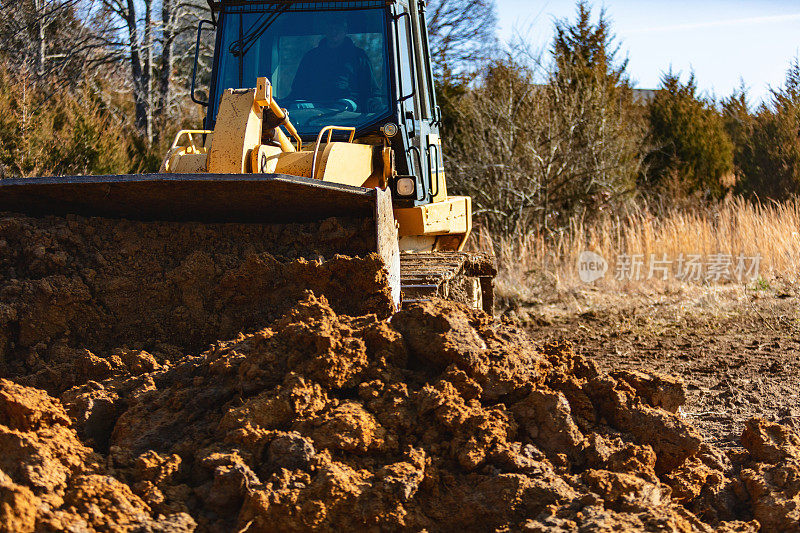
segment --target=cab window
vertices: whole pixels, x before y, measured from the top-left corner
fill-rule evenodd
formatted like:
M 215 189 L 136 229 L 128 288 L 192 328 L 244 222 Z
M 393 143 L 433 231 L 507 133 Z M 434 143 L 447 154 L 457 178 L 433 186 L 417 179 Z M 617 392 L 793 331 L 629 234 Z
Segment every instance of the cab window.
M 345 126 L 364 127 L 391 113 L 388 67 L 386 52 L 386 21 L 383 9 L 367 9 L 354 11 L 275 11 L 267 13 L 223 13 L 217 85 L 219 95 L 226 88 L 254 87 L 257 76 L 267 76 L 273 84 L 275 97 L 279 104 L 289 110 L 292 121 L 303 136 L 315 136 L 321 128 L 329 124 Z M 219 102 L 214 102 L 212 112 L 216 113 Z

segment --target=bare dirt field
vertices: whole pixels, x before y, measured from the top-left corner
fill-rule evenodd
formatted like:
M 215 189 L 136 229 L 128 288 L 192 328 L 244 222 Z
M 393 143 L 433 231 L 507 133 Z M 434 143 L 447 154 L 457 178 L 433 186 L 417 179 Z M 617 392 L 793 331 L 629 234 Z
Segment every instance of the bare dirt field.
M 620 293 L 596 290 L 575 291 L 570 294 L 529 306 L 505 311 L 522 321 L 535 340 L 545 342 L 560 339 L 570 340 L 576 351 L 597 363 L 603 371 L 628 370 L 663 373 L 681 377 L 687 384 L 687 404 L 681 408 L 682 415 L 700 429 L 707 441 L 723 447 L 733 446 L 739 441 L 745 421 L 756 416 L 800 430 L 800 320 L 798 316 L 800 289 L 785 279 L 743 286 L 694 287 L 686 286 L 661 291 Z

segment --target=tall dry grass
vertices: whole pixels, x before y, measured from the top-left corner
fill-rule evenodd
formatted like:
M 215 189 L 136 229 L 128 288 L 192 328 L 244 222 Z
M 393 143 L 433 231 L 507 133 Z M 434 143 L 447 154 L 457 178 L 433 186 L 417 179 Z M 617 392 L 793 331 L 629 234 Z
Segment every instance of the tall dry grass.
M 610 290 L 624 290 L 681 283 L 711 284 L 752 283 L 778 276 L 794 280 L 800 266 L 800 200 L 759 205 L 739 199 L 732 199 L 715 206 L 673 209 L 657 217 L 649 209 L 640 209 L 623 216 L 608 216 L 592 224 L 575 219 L 566 230 L 555 234 L 538 231 L 493 240 L 485 231 L 480 234 L 480 246 L 494 246 L 501 271 L 497 280 L 498 296 L 525 301 L 536 301 L 543 292 L 572 290 L 589 286 Z M 608 270 L 603 278 L 588 284 L 581 280 L 578 269 L 579 258 L 584 251 L 593 251 L 607 260 Z M 632 264 L 641 262 L 641 275 L 637 277 Z M 650 264 L 654 258 L 658 263 L 651 277 Z M 697 265 L 692 270 L 691 259 Z

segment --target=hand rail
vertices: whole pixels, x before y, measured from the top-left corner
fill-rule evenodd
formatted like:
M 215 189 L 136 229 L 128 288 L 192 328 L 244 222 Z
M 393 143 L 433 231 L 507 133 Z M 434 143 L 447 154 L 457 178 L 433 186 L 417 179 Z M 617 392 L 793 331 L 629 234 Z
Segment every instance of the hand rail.
M 427 149 L 429 172 L 433 172 L 432 168 L 433 149 L 435 148 L 436 152 L 435 159 L 435 176 L 431 176 L 431 194 L 432 200 L 440 193 L 439 176 L 441 171 L 440 164 L 440 147 L 438 144 L 428 143 Z M 436 185 L 436 193 L 433 192 L 433 185 L 434 181 Z
M 350 137 L 348 142 L 352 143 L 355 137 L 356 127 L 326 126 L 320 132 L 317 138 L 313 154 L 311 176 L 313 179 L 317 179 L 317 159 L 323 136 L 327 131 L 328 135 L 327 143 L 331 142 L 333 131 L 350 131 Z
M 402 84 L 403 80 L 401 52 L 401 46 L 405 45 L 409 62 L 411 89 L 411 93 L 407 95 L 399 97 L 398 102 L 404 102 L 414 97 L 416 93 L 416 69 L 415 60 L 409 49 L 409 44 L 408 39 L 412 38 L 411 17 L 410 13 L 406 12 L 402 12 L 392 17 L 394 25 L 396 43 L 399 90 L 399 94 L 402 94 L 403 89 Z M 406 17 L 406 39 L 405 43 L 400 43 L 399 20 Z
M 214 130 L 180 130 L 176 135 L 175 139 L 171 146 L 170 150 L 176 149 L 179 145 L 179 141 L 184 135 L 188 136 L 189 140 L 189 147 L 196 152 L 199 151 L 195 143 L 194 139 L 193 134 L 200 135 L 212 135 Z
M 416 146 L 412 145 L 408 147 L 407 153 L 412 153 L 412 152 L 416 154 L 418 163 L 419 171 L 423 172 L 422 158 L 422 154 L 420 148 Z M 420 199 L 419 190 L 417 196 L 415 197 L 415 201 L 422 201 L 425 199 L 424 192 L 422 197 Z M 412 167 L 408 170 L 412 171 L 413 176 L 413 164 Z

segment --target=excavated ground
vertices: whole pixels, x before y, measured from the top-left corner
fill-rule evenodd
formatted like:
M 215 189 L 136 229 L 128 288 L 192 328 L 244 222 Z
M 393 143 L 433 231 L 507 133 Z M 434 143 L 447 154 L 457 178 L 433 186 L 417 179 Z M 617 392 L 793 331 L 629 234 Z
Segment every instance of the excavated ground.
M 138 237 L 139 249 L 123 248 L 105 221 L 87 222 L 106 231 L 89 244 L 76 225 L 88 221 L 38 221 L 8 217 L 2 220 L 2 304 L 5 344 L 0 392 L 0 531 L 397 531 L 504 530 L 553 531 L 800 531 L 800 437 L 783 425 L 756 419 L 746 422 L 739 447 L 721 451 L 676 413 L 687 397 L 681 380 L 633 371 L 604 372 L 563 341 L 537 346 L 522 328 L 446 301 L 416 304 L 387 319 L 385 292 L 375 287 L 381 271 L 375 260 L 337 258 L 331 262 L 273 259 L 280 265 L 317 265 L 304 281 L 321 294 L 291 292 L 279 309 L 251 303 L 232 311 L 226 306 L 270 292 L 258 268 L 227 293 L 222 280 L 266 252 L 230 234 L 205 233 L 204 228 L 130 226 L 128 238 L 146 230 L 180 244 L 156 244 L 159 239 Z M 196 252 L 207 255 L 207 285 L 190 284 L 203 322 L 194 323 L 178 281 L 197 275 L 170 276 Z M 59 277 L 87 286 L 81 299 L 68 300 L 55 280 Z M 129 264 L 150 266 L 153 277 L 125 284 Z M 216 343 L 198 355 L 194 352 L 220 327 Z M 374 279 L 366 296 L 350 278 Z M 330 291 L 323 281 L 346 284 L 346 291 Z M 203 239 L 176 238 L 184 232 L 197 231 Z M 116 321 L 105 325 L 97 309 Z M 371 296 L 380 303 L 370 315 Z M 116 275 L 121 277 L 117 285 L 104 284 Z
M 611 371 L 620 369 L 662 373 L 680 376 L 686 381 L 687 403 L 681 410 L 701 432 L 707 441 L 724 448 L 737 447 L 746 422 L 756 416 L 800 430 L 800 287 L 795 280 L 775 278 L 746 286 L 680 286 L 667 290 L 632 291 L 620 294 L 605 290 L 587 290 L 572 297 L 555 297 L 550 302 L 510 311 L 515 320 L 526 325 L 533 338 L 540 343 L 567 338 L 574 343 L 576 351 L 597 363 L 602 370 Z

